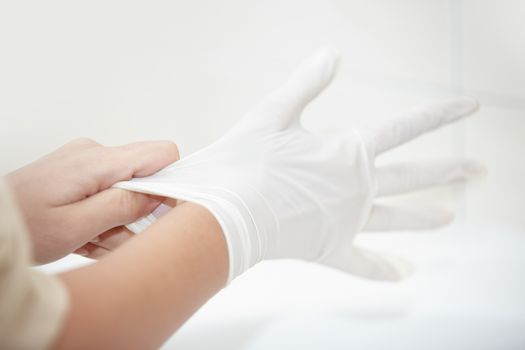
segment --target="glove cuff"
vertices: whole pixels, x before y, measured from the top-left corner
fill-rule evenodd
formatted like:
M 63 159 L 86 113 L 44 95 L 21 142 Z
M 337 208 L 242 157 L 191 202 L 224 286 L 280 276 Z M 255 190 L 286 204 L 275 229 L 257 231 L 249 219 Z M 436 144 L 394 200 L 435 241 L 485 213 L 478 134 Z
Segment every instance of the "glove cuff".
M 120 182 L 113 187 L 157 195 L 167 196 L 181 200 L 193 202 L 205 207 L 216 219 L 220 225 L 227 244 L 229 259 L 228 283 L 264 258 L 267 244 L 266 240 L 268 227 L 257 226 L 256 222 L 266 222 L 256 219 L 249 209 L 256 205 L 257 201 L 248 207 L 243 199 L 231 192 L 221 188 L 199 188 L 192 186 L 184 186 L 184 188 L 176 188 L 172 185 L 163 188 L 156 186 L 154 191 L 149 190 L 148 184 L 142 184 L 138 182 Z M 125 226 L 136 234 L 143 231 L 156 221 L 162 214 L 163 210 L 159 210 Z M 270 215 L 264 203 L 260 203 L 258 207 L 263 209 L 258 211 Z M 275 222 L 273 217 L 271 222 Z M 258 202 L 261 202 L 259 197 Z

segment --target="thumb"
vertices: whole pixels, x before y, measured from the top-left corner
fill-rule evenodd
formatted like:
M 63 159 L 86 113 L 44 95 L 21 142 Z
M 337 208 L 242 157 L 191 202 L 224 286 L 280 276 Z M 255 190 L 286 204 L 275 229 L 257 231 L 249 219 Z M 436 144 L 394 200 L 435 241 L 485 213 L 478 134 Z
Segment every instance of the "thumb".
M 100 234 L 112 228 L 131 223 L 147 215 L 157 208 L 165 198 L 136 192 L 129 191 L 117 188 L 111 188 L 100 192 L 83 200 L 64 207 L 65 212 L 64 215 L 75 220 L 75 232 L 82 244 Z
M 299 121 L 300 114 L 305 107 L 329 85 L 335 73 L 339 56 L 336 51 L 329 49 L 321 49 L 307 59 L 295 70 L 287 81 L 279 88 L 275 91 L 269 94 L 255 110 L 251 114 L 256 118 L 260 118 L 261 122 L 265 124 L 271 123 L 273 127 L 279 130 L 283 129 L 294 123 Z

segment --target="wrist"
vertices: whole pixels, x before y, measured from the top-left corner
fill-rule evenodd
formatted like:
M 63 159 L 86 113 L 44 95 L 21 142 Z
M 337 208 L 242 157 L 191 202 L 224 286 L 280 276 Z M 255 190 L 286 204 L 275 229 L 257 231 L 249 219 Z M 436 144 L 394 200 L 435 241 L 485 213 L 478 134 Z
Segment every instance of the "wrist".
M 159 195 L 197 204 L 207 209 L 219 224 L 224 235 L 228 250 L 229 263 L 228 282 L 268 256 L 269 247 L 275 247 L 279 228 L 276 216 L 262 196 L 252 186 L 244 186 L 240 188 L 213 187 L 193 185 L 172 185 L 159 186 L 155 191 L 151 191 L 139 181 L 117 183 L 114 187 L 143 192 L 155 195 Z M 159 218 L 153 213 L 127 226 L 133 232 L 140 233 Z

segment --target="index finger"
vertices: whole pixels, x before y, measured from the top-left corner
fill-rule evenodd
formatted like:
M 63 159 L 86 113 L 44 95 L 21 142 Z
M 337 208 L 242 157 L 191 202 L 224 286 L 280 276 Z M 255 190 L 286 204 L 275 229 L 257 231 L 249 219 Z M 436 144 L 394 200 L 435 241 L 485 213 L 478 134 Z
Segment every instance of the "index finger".
M 375 155 L 379 154 L 405 143 L 423 134 L 472 114 L 479 109 L 479 102 L 473 98 L 467 97 L 461 97 L 440 102 L 418 107 L 404 114 L 392 121 L 380 127 L 374 131 Z
M 99 154 L 100 158 L 97 164 L 92 164 L 91 174 L 94 175 L 93 179 L 97 181 L 98 191 L 106 189 L 120 181 L 129 180 L 134 177 L 143 177 L 151 175 L 171 164 L 179 159 L 178 147 L 172 141 L 149 141 L 147 142 L 138 142 L 116 147 L 107 147 Z

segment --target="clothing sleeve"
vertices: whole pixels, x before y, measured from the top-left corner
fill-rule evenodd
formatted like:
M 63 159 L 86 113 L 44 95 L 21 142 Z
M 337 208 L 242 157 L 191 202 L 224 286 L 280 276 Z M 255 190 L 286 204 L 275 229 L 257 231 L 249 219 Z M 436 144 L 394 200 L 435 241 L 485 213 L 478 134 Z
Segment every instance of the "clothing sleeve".
M 0 178 L 0 349 L 46 349 L 52 346 L 63 324 L 69 304 L 68 294 L 58 278 L 31 269 L 31 249 L 28 234 L 24 222 L 11 193 L 4 179 Z

